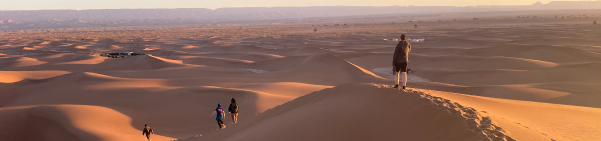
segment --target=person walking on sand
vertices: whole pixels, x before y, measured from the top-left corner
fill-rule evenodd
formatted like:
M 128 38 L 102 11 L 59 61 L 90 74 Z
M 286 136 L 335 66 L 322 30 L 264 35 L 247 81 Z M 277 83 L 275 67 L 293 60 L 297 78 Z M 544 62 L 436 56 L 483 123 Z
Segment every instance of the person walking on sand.
M 220 103 L 218 103 L 218 106 L 211 116 L 215 114 L 216 112 L 217 114 L 216 119 L 218 124 L 221 130 L 222 129 L 226 127 L 223 122 L 224 116 L 224 111 Z
M 153 130 L 146 124 L 145 123 L 145 128 L 143 130 L 143 136 L 146 135 L 147 140 L 150 141 L 150 134 L 154 134 Z
M 392 64 L 393 66 L 393 75 L 395 75 L 395 80 L 396 84 L 394 88 L 398 89 L 399 85 L 399 79 L 402 79 L 402 85 L 403 85 L 402 89 L 405 89 L 407 80 L 407 75 L 408 59 L 408 55 L 411 50 L 411 46 L 409 42 L 407 41 L 406 40 L 406 36 L 407 35 L 403 34 L 400 36 L 401 40 L 396 46 L 396 50 L 395 48 Z
M 233 123 L 237 123 L 238 108 L 238 104 L 237 104 L 235 99 L 233 97 L 231 100 L 231 103 L 228 109 L 228 111 L 231 115 L 232 117 Z

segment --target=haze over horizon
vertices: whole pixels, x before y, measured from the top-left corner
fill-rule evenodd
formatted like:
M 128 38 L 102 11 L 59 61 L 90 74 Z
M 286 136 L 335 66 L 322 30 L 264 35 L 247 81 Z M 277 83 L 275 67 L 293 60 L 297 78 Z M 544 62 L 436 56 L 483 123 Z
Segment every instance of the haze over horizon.
M 236 7 L 296 7 L 319 6 L 468 6 L 491 5 L 530 5 L 540 1 L 543 5 L 553 0 L 509 0 L 505 1 L 485 0 L 463 0 L 453 1 L 437 0 L 421 1 L 399 0 L 374 0 L 370 1 L 350 0 L 345 1 L 339 0 L 327 0 L 329 1 L 313 0 L 298 1 L 292 0 L 255 0 L 251 1 L 243 0 L 229 0 L 220 2 L 203 0 L 198 1 L 190 0 L 175 0 L 168 2 L 157 0 L 128 0 L 124 1 L 116 0 L 88 0 L 84 1 L 72 0 L 23 0 L 19 1 L 7 1 L 0 5 L 0 11 L 11 10 L 45 10 L 68 9 L 82 10 L 89 9 L 144 9 L 167 8 L 203 8 L 212 9 Z M 564 1 L 595 1 L 593 0 L 561 0 Z
M 120 0 L 0 0 L 0 128 L 0 141 L 279 141 L 383 141 L 391 140 L 410 141 L 601 141 L 601 37 L 601 1 L 511 0 L 502 1 L 484 0 L 430 0 L 420 1 L 398 0 L 280 0 Z

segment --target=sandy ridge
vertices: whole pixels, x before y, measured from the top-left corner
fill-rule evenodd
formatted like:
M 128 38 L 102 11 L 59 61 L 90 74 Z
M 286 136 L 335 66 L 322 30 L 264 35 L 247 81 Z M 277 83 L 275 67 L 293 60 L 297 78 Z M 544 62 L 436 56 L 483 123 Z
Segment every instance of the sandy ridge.
M 472 107 L 467 107 L 460 104 L 444 98 L 431 95 L 418 90 L 410 89 L 405 92 L 411 94 L 418 94 L 426 103 L 435 105 L 442 109 L 445 109 L 449 114 L 457 116 L 461 116 L 465 121 L 467 127 L 472 131 L 477 133 L 481 133 L 482 140 L 497 140 L 514 141 L 516 140 L 507 135 L 507 131 L 496 125 L 495 125 L 490 117 L 486 116 Z M 394 86 L 390 85 L 374 84 L 379 88 L 391 88 Z
M 493 119 L 473 108 L 464 106 L 458 103 L 440 97 L 436 97 L 420 91 L 414 90 L 403 91 L 391 89 L 391 85 L 373 84 L 365 84 L 351 83 L 314 92 L 268 110 L 253 117 L 249 120 L 234 125 L 230 125 L 225 129 L 179 140 L 180 141 L 227 140 L 276 140 L 280 139 L 295 140 L 380 140 L 400 139 L 399 134 L 403 139 L 414 140 L 506 140 L 510 141 L 516 140 L 509 136 L 509 132 L 496 125 Z M 378 119 L 382 124 L 370 125 L 377 122 L 373 120 L 361 120 L 365 112 L 369 112 L 373 104 L 380 105 L 387 105 L 381 110 L 386 111 L 395 110 L 388 107 L 394 105 L 409 102 L 407 109 L 399 107 L 398 112 L 412 117 L 403 117 Z M 313 127 L 317 121 L 329 121 L 333 125 L 338 125 L 342 127 Z M 319 108 L 330 107 L 327 111 L 344 106 L 351 110 L 344 110 L 336 112 L 324 112 Z M 346 119 L 338 119 L 339 115 L 354 115 Z M 345 131 L 360 130 L 358 134 L 349 134 Z M 423 131 L 436 131 L 437 135 L 433 136 Z M 325 136 L 322 131 L 330 131 Z M 344 131 L 337 131 L 338 128 L 344 128 Z

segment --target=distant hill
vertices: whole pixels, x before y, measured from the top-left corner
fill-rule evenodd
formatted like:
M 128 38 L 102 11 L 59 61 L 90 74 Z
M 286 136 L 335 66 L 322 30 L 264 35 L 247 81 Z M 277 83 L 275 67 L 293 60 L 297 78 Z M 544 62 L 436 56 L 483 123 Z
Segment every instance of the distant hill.
M 199 8 L 165 9 L 104 9 L 82 10 L 31 10 L 9 11 L 0 11 L 0 31 L 12 30 L 33 29 L 72 28 L 101 27 L 136 26 L 182 25 L 189 24 L 246 21 L 253 21 L 287 19 L 317 17 L 329 17 L 352 16 L 405 13 L 410 14 L 456 13 L 463 12 L 517 11 L 536 10 L 584 9 L 601 9 L 601 1 L 554 1 L 547 4 L 543 4 L 539 2 L 532 5 L 504 6 L 471 6 L 467 7 L 445 6 L 386 6 L 382 7 L 366 6 L 327 6 L 305 7 L 278 7 L 268 8 L 264 7 L 244 8 L 221 8 L 213 10 L 209 9 Z
M 92 21 L 96 20 L 103 21 L 133 20 L 156 19 L 200 19 L 214 21 L 260 20 L 290 18 L 323 17 L 348 16 L 399 13 L 435 13 L 458 12 L 510 11 L 513 10 L 543 10 L 566 9 L 601 9 L 601 1 L 554 1 L 547 4 L 540 4 L 516 6 L 474 6 L 466 7 L 444 6 L 388 6 L 384 7 L 362 6 L 330 6 L 308 7 L 284 7 L 264 8 L 260 7 L 252 8 L 221 8 L 213 10 L 201 8 L 171 9 L 112 9 L 90 10 L 34 10 L 12 11 L 0 11 L 0 20 L 7 20 L 9 19 L 20 22 L 26 21 L 69 20 L 75 19 L 85 21 Z

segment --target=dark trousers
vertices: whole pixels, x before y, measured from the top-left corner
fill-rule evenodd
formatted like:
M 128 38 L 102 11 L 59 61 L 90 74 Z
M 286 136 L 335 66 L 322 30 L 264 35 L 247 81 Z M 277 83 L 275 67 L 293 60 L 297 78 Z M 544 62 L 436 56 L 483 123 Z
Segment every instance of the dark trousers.
M 399 71 L 403 72 L 407 72 L 408 64 L 408 62 L 403 62 L 405 63 L 395 63 L 395 72 L 399 72 Z
M 217 120 L 217 122 L 220 128 L 223 128 L 223 121 L 221 120 Z

